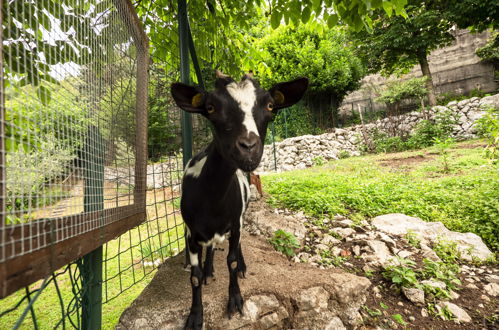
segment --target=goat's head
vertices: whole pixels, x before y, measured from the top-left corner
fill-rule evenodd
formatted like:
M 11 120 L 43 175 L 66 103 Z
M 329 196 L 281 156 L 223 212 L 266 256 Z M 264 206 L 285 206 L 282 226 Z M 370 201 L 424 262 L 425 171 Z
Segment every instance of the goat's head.
M 214 125 L 214 139 L 218 152 L 232 165 L 245 171 L 252 171 L 257 167 L 261 160 L 266 132 L 268 124 L 280 109 L 291 106 L 301 99 L 308 86 L 308 78 L 302 78 L 277 84 L 267 91 L 261 88 L 258 83 L 253 79 L 251 74 L 246 74 L 238 83 L 230 77 L 218 72 L 214 91 L 208 92 L 199 88 L 180 83 L 172 84 L 172 95 L 178 106 L 187 112 L 200 114 L 204 116 Z

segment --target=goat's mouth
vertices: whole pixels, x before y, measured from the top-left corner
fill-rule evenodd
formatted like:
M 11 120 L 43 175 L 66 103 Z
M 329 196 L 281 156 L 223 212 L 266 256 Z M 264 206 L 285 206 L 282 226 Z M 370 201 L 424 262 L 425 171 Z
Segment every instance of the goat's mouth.
M 242 170 L 246 172 L 250 172 L 255 170 L 259 165 L 261 160 L 262 155 L 261 154 L 259 155 L 250 155 L 252 156 L 245 155 L 236 160 L 237 167 Z

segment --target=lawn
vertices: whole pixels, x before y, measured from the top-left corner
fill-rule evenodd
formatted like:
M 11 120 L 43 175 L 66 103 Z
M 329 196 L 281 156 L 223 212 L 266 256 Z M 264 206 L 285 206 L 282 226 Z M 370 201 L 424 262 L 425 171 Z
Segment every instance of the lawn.
M 411 152 L 371 155 L 333 161 L 323 165 L 303 170 L 267 175 L 262 178 L 264 190 L 270 194 L 269 202 L 274 206 L 303 211 L 309 215 L 320 219 L 338 214 L 348 216 L 355 220 L 369 218 L 388 213 L 402 213 L 420 218 L 426 221 L 441 221 L 451 230 L 462 232 L 472 232 L 478 234 L 493 251 L 499 252 L 499 167 L 483 156 L 484 145 L 482 141 L 475 140 L 456 144 L 443 151 L 434 147 Z

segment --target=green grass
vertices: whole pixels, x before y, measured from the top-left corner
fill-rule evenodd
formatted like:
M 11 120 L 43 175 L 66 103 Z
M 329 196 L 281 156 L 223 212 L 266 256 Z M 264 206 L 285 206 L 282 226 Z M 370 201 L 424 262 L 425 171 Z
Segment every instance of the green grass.
M 297 171 L 263 176 L 264 190 L 271 194 L 270 203 L 276 206 L 302 210 L 307 214 L 318 218 L 338 214 L 357 217 L 372 217 L 389 213 L 401 213 L 421 218 L 426 221 L 441 221 L 451 230 L 463 232 L 471 231 L 481 236 L 492 250 L 499 251 L 499 168 L 483 156 L 483 147 L 468 148 L 476 140 L 457 144 L 449 150 L 448 161 L 448 170 L 444 168 L 437 150 L 433 148 L 410 152 L 391 154 L 382 154 L 344 159 L 328 163 L 323 166 Z M 424 161 L 404 165 L 386 166 L 387 162 L 394 162 L 398 159 L 425 156 Z
M 142 260 L 152 261 L 151 256 L 144 255 L 148 245 L 154 247 L 152 254 L 154 258 L 165 259 L 169 256 L 176 253 L 184 248 L 182 221 L 180 215 L 172 216 L 171 209 L 156 209 L 163 201 L 149 205 L 148 210 L 150 220 L 126 233 L 104 246 L 104 259 L 108 260 L 103 266 L 103 277 L 108 280 L 103 284 L 103 298 L 105 302 L 102 309 L 102 329 L 113 329 L 118 322 L 122 313 L 142 291 L 151 280 L 156 272 L 154 267 L 143 267 Z M 42 329 L 52 329 L 61 318 L 61 308 L 55 285 L 51 283 L 40 295 L 34 305 L 38 327 Z M 56 277 L 66 309 L 68 304 L 73 297 L 70 278 L 68 272 Z M 11 329 L 27 305 L 25 300 L 18 309 L 2 317 L 0 329 Z M 0 301 L 0 313 L 12 307 L 24 296 L 26 290 L 20 290 Z M 34 325 L 29 312 L 20 328 L 25 329 L 32 329 Z M 38 288 L 41 284 L 41 280 L 29 286 L 31 289 Z M 70 326 L 67 319 L 66 327 Z

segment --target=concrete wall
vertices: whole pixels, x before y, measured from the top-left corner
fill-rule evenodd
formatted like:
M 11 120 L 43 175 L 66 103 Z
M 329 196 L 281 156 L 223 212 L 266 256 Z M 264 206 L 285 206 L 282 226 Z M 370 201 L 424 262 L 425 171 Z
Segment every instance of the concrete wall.
M 486 63 L 482 63 L 479 57 L 475 53 L 476 49 L 485 45 L 489 36 L 488 32 L 474 34 L 470 33 L 466 30 L 455 30 L 456 41 L 451 45 L 434 51 L 430 54 L 429 59 L 430 68 L 435 86 L 438 94 L 449 93 L 463 95 L 469 94 L 472 90 L 477 89 L 486 92 L 496 92 L 497 86 L 494 80 L 494 68 L 492 64 Z M 383 104 L 377 104 L 374 100 L 382 89 L 387 79 L 378 74 L 366 76 L 363 80 L 362 87 L 358 90 L 351 93 L 346 97 L 340 108 L 340 113 L 347 113 L 354 109 L 358 111 L 359 104 L 364 109 L 368 109 L 379 110 L 387 107 Z M 416 65 L 409 74 L 405 75 L 402 79 L 422 76 L 419 65 Z

